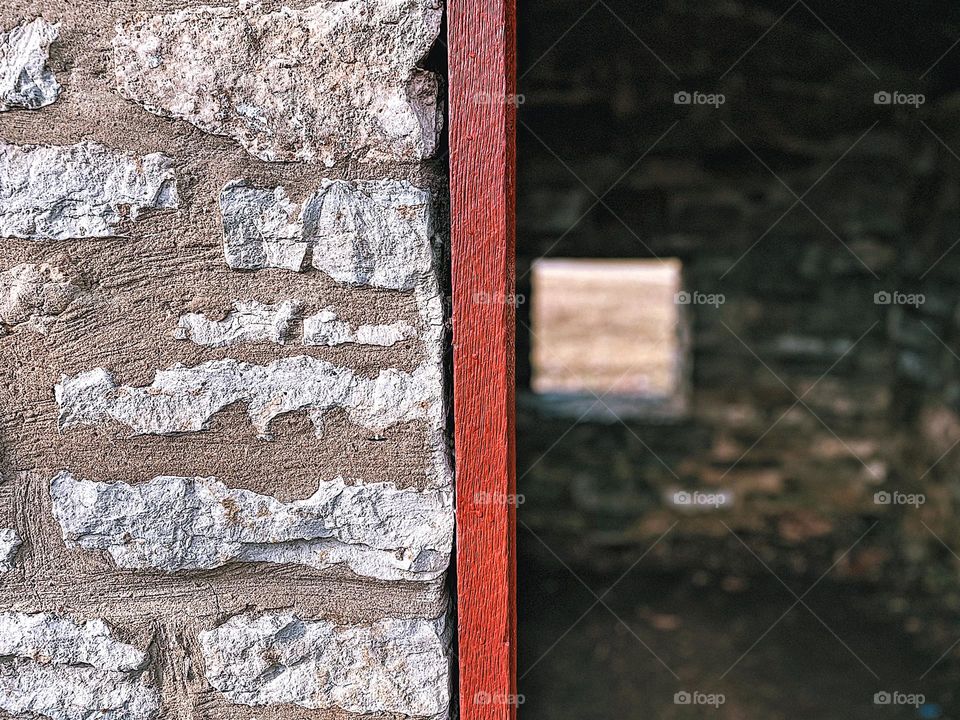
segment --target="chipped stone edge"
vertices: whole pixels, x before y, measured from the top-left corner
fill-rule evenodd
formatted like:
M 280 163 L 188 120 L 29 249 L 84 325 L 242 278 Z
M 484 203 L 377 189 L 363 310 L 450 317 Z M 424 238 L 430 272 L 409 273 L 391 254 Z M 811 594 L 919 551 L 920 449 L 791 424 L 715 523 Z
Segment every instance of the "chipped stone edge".
M 301 300 L 292 299 L 273 304 L 266 304 L 250 300 L 233 301 L 231 310 L 220 320 L 212 320 L 202 313 L 190 313 L 179 316 L 177 327 L 173 333 L 175 339 L 188 341 L 201 346 L 218 348 L 246 344 L 271 343 L 284 346 L 288 337 L 291 321 L 297 318 L 302 304 Z
M 338 704 L 319 706 L 293 700 L 286 702 L 265 702 L 247 701 L 238 698 L 238 693 L 226 690 L 218 675 L 213 674 L 211 659 L 217 645 L 217 638 L 233 626 L 240 626 L 241 632 L 245 623 L 251 623 L 268 617 L 305 624 L 328 624 L 332 633 L 347 632 L 355 629 L 368 631 L 371 635 L 383 637 L 385 630 L 394 624 L 419 624 L 432 630 L 438 642 L 446 667 L 446 708 L 436 714 L 409 716 L 430 720 L 447 720 L 452 717 L 451 704 L 455 691 L 454 679 L 452 670 L 454 661 L 453 642 L 452 606 L 449 601 L 442 614 L 434 618 L 415 618 L 404 620 L 393 618 L 385 618 L 367 623 L 341 625 L 322 619 L 303 618 L 292 613 L 250 612 L 236 614 L 209 630 L 202 630 L 197 636 L 201 649 L 201 654 L 204 664 L 204 676 L 210 686 L 234 704 L 250 707 L 263 707 L 292 706 L 315 709 L 339 707 L 349 712 L 367 713 L 382 712 L 398 712 L 405 715 L 400 709 L 363 707 Z
M 13 569 L 18 551 L 22 544 L 22 540 L 19 534 L 15 529 L 9 528 L 0 528 L 0 574 L 3 574 Z
M 106 550 L 117 567 L 173 573 L 215 569 L 234 562 L 297 565 L 322 569 L 343 565 L 360 577 L 391 581 L 429 582 L 443 576 L 449 567 L 454 539 L 454 511 L 452 491 L 445 489 L 399 489 L 391 483 L 362 483 L 347 485 L 342 478 L 322 482 L 311 497 L 286 503 L 253 491 L 228 487 L 216 478 L 160 476 L 141 484 L 79 480 L 67 471 L 60 471 L 49 481 L 52 511 L 67 545 L 87 550 Z M 152 502 L 141 493 L 177 485 L 177 481 L 190 482 L 197 502 L 185 504 L 206 519 L 205 523 L 192 516 L 182 536 L 196 540 L 197 553 L 165 554 L 155 549 L 167 545 L 162 532 L 174 533 L 160 523 L 160 534 L 140 532 L 144 527 L 122 526 L 122 521 L 100 524 L 85 518 L 96 505 L 95 493 L 120 494 L 119 499 L 134 507 L 153 506 L 164 518 L 173 518 L 179 497 L 167 492 L 158 492 L 161 498 L 171 498 L 168 506 L 154 496 Z M 377 537 L 378 516 L 350 516 L 351 504 L 359 499 L 358 506 L 384 504 L 417 520 L 383 534 L 390 542 Z M 269 526 L 258 529 L 243 511 L 253 502 L 294 524 L 288 538 L 275 527 L 272 540 Z M 308 527 L 313 523 L 303 518 L 316 509 L 316 502 L 330 503 L 332 514 L 341 524 L 328 527 L 329 535 L 306 536 L 296 520 Z M 230 531 L 231 525 L 249 527 L 268 536 L 257 539 Z M 115 504 L 102 514 L 108 519 L 126 516 Z M 220 533 L 203 534 L 204 528 L 218 528 Z M 338 506 L 335 500 L 345 495 L 347 501 Z M 78 505 L 87 511 L 71 511 Z
M 48 85 L 49 95 L 44 94 L 43 100 L 37 106 L 32 106 L 19 102 L 8 102 L 11 98 L 0 98 L 0 113 L 18 109 L 35 110 L 50 106 L 58 100 L 61 93 L 62 87 L 57 79 L 55 74 L 48 66 L 50 49 L 53 43 L 59 39 L 59 23 L 50 23 L 42 17 L 37 17 L 32 20 L 24 21 L 4 32 L 0 32 L 0 38 L 9 42 L 10 36 L 17 31 L 25 31 L 32 26 L 36 25 L 36 32 L 40 40 L 35 58 L 27 58 L 36 61 L 42 57 L 42 63 L 39 67 L 41 71 L 41 77 Z M 26 66 L 20 66 L 20 75 L 26 70 Z

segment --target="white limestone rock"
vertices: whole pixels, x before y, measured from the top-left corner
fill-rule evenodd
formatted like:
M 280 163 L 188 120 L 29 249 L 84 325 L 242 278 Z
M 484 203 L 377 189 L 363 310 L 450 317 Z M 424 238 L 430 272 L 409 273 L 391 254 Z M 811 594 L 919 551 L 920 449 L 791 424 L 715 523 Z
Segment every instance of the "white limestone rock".
M 117 386 L 109 372 L 101 368 L 62 378 L 55 388 L 55 398 L 60 408 L 59 425 L 62 430 L 80 424 L 97 424 L 112 420 L 128 426 L 137 434 L 165 434 L 204 431 L 214 415 L 233 403 L 246 402 L 251 422 L 264 438 L 269 438 L 269 424 L 276 416 L 302 409 L 307 411 L 320 435 L 325 414 L 332 409 L 343 408 L 352 422 L 369 429 L 382 430 L 402 422 L 424 419 L 436 414 L 443 381 L 431 364 L 410 373 L 391 368 L 382 370 L 372 379 L 359 376 L 349 369 L 307 355 L 277 359 L 268 365 L 256 365 L 231 359 L 210 361 L 191 368 L 180 365 L 156 373 L 153 383 L 145 387 Z
M 37 109 L 51 104 L 58 99 L 61 88 L 53 73 L 47 66 L 50 46 L 58 37 L 58 26 L 38 17 L 31 21 L 22 23 L 6 32 L 0 32 L 0 112 L 16 108 Z
M 225 257 L 229 267 L 240 270 L 254 270 L 266 268 L 282 268 L 301 272 L 305 264 L 310 244 L 303 236 L 302 224 L 298 217 L 299 208 L 288 199 L 282 186 L 271 190 L 253 188 L 244 180 L 236 180 L 227 184 L 221 192 L 219 200 L 223 228 Z
M 47 613 L 28 614 L 16 612 L 0 612 L 0 657 L 16 656 L 60 665 L 81 664 L 93 666 L 103 670 L 124 671 L 142 670 L 148 662 L 147 654 L 136 648 L 113 639 L 109 628 L 101 619 L 93 619 L 78 623 L 70 619 Z
M 98 619 L 78 623 L 70 619 L 49 613 L 1 612 L 0 617 L 0 709 L 16 717 L 46 717 L 55 720 L 149 720 L 158 714 L 160 707 L 159 693 L 147 682 L 148 655 L 137 648 L 114 639 L 108 626 Z
M 416 337 L 417 333 L 414 327 L 404 322 L 397 322 L 386 324 L 362 324 L 353 329 L 349 323 L 340 320 L 335 312 L 325 309 L 304 319 L 303 328 L 303 345 L 318 345 L 333 346 L 345 344 L 356 344 L 388 347 Z
M 8 528 L 0 528 L 0 575 L 13 569 L 16 554 L 22 543 L 20 536 L 14 529 Z
M 359 714 L 390 713 L 440 720 L 449 716 L 451 673 L 450 637 L 444 617 L 433 619 L 384 619 L 367 626 L 337 626 L 325 620 L 303 620 L 290 614 L 267 613 L 262 615 L 246 614 L 235 616 L 214 629 L 198 634 L 208 682 L 233 703 L 250 706 L 292 704 L 311 709 L 339 708 Z
M 284 344 L 288 334 L 290 323 L 297 315 L 302 305 L 301 301 L 290 300 L 274 305 L 268 305 L 253 301 L 236 301 L 232 309 L 223 320 L 211 320 L 202 314 L 192 313 L 180 317 L 175 335 L 177 339 L 188 340 L 196 344 L 209 347 L 223 347 L 249 343 L 265 343 Z
M 177 208 L 179 202 L 171 158 L 158 153 L 135 157 L 89 141 L 69 146 L 44 146 L 0 144 L 0 236 L 30 239 L 62 239 L 123 236 L 125 224 L 153 211 Z
M 55 720 L 151 720 L 159 715 L 160 703 L 157 692 L 141 680 L 142 673 L 125 673 L 106 671 L 80 665 L 61 666 L 47 665 L 29 660 L 20 659 L 0 660 L 0 708 L 15 718 L 30 719 L 43 717 Z
M 161 476 L 140 485 L 76 480 L 69 472 L 61 472 L 51 480 L 52 507 L 68 545 L 108 551 L 119 568 L 152 568 L 169 572 L 216 568 L 233 561 L 301 564 L 322 569 L 342 564 L 360 575 L 387 580 L 432 580 L 442 575 L 448 566 L 453 539 L 454 518 L 451 492 L 400 490 L 388 483 L 346 485 L 341 478 L 321 483 L 312 497 L 287 503 L 247 490 L 229 488 L 215 478 Z
M 339 282 L 399 290 L 411 290 L 424 275 L 430 272 L 433 265 L 433 252 L 431 241 L 434 234 L 430 193 L 403 181 L 388 180 L 351 183 L 325 180 L 317 193 L 307 200 L 302 211 L 305 233 L 313 248 L 313 266 Z
M 244 179 L 227 183 L 221 192 L 220 203 L 223 222 L 225 259 L 230 267 L 243 270 L 282 268 L 301 271 L 308 256 L 312 255 L 312 265 L 339 282 L 399 290 L 412 290 L 433 267 L 433 247 L 432 198 L 430 192 L 416 187 L 405 181 L 387 180 L 350 182 L 323 180 L 320 188 L 299 207 L 289 201 L 282 186 L 272 190 L 252 188 Z
M 47 264 L 20 264 L 0 274 L 0 329 L 2 334 L 11 328 L 25 327 L 45 335 L 58 315 L 64 312 L 80 291 L 60 270 Z
M 284 7 L 270 13 L 257 3 L 241 3 L 236 7 L 199 6 L 162 15 L 146 15 L 119 24 L 113 43 L 117 84 L 120 94 L 155 114 L 182 119 L 207 132 L 230 137 L 260 160 L 321 162 L 329 167 L 348 158 L 362 162 L 390 160 L 421 160 L 435 153 L 442 119 L 436 76 L 417 67 L 438 36 L 442 10 L 439 0 L 326 0 L 300 10 Z
M 238 214 L 224 211 L 224 235 L 226 263 L 238 269 L 253 270 L 270 267 L 300 268 L 309 256 L 314 267 L 341 283 L 413 292 L 421 320 L 419 330 L 426 359 L 415 373 L 417 385 L 429 389 L 424 406 L 428 423 L 428 444 L 432 449 L 430 476 L 445 484 L 451 473 L 447 443 L 446 412 L 442 390 L 444 381 L 443 356 L 446 330 L 443 299 L 436 270 L 434 243 L 440 240 L 433 223 L 432 194 L 405 181 L 390 180 L 349 182 L 322 180 L 319 190 L 304 201 L 298 217 L 299 231 L 290 235 L 288 221 L 298 213 L 298 208 L 290 209 L 284 188 L 260 191 L 265 197 L 283 200 L 281 232 L 272 231 L 273 223 L 238 221 L 251 227 L 237 229 Z M 237 188 L 250 189 L 244 180 L 226 184 L 220 204 L 233 209 Z M 267 262 L 267 247 L 281 247 L 292 252 L 295 262 Z M 298 237 L 304 240 L 305 248 L 295 244 Z M 236 258 L 252 258 L 253 262 L 240 261 Z
M 426 357 L 418 371 L 424 383 L 438 390 L 429 404 L 427 445 L 434 449 L 431 455 L 431 467 L 428 471 L 428 476 L 438 478 L 442 484 L 452 484 L 453 474 L 449 449 L 447 421 L 448 411 L 443 391 L 445 381 L 444 360 L 446 329 L 444 304 L 436 274 L 430 273 L 419 280 L 414 292 L 422 328 L 422 344 Z

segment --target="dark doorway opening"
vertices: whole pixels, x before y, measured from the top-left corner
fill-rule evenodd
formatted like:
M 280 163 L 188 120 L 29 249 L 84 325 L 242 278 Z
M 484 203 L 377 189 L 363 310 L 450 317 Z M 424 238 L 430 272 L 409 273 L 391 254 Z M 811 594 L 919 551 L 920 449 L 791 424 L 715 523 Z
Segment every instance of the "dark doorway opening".
M 960 252 L 960 9 L 947 2 L 871 5 L 753 0 L 626 2 L 553 0 L 520 7 L 518 241 L 518 410 L 520 685 L 525 720 L 595 717 L 645 718 L 949 718 L 960 713 Z M 633 261 L 676 278 L 670 304 L 627 271 Z M 665 354 L 655 347 L 664 336 L 677 343 Z

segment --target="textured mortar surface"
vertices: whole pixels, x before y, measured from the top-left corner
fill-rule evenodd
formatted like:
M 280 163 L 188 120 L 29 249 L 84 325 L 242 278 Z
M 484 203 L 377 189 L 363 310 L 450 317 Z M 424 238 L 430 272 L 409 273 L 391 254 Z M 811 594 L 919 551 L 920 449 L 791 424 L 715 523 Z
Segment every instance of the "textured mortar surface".
M 102 148 L 114 158 L 169 158 L 168 192 L 158 194 L 162 206 L 142 213 L 126 198 L 98 203 L 99 223 L 76 228 L 68 211 L 52 233 L 21 232 L 6 223 L 0 236 L 0 499 L 0 576 L 0 612 L 39 613 L 69 607 L 75 622 L 103 619 L 113 638 L 149 654 L 147 666 L 111 680 L 139 694 L 141 685 L 158 694 L 158 718 L 312 720 L 361 717 L 394 720 L 408 713 L 366 707 L 301 707 L 289 702 L 254 707 L 238 704 L 209 684 L 198 637 L 241 613 L 288 613 L 306 623 L 331 622 L 338 628 L 369 627 L 378 622 L 433 620 L 448 609 L 443 572 L 449 541 L 427 541 L 433 569 L 412 579 L 383 580 L 327 557 L 317 566 L 270 557 L 274 532 L 244 563 L 226 559 L 215 568 L 125 567 L 106 546 L 65 539 L 50 493 L 51 480 L 63 469 L 96 486 L 117 484 L 142 497 L 155 478 L 216 478 L 225 516 L 237 496 L 292 512 L 340 477 L 345 497 L 375 487 L 395 497 L 435 497 L 440 509 L 437 538 L 452 532 L 442 387 L 432 386 L 428 406 L 389 423 L 366 427 L 342 408 L 326 408 L 321 434 L 305 408 L 279 414 L 269 424 L 269 440 L 251 423 L 246 402 L 232 403 L 207 417 L 203 431 L 134 435 L 126 424 L 109 420 L 60 428 L 55 384 L 102 368 L 120 388 L 148 388 L 158 372 L 221 363 L 262 368 L 291 362 L 339 369 L 363 384 L 384 374 L 441 380 L 443 313 L 438 282 L 423 263 L 390 286 L 375 287 L 362 274 L 354 284 L 316 267 L 312 254 L 300 268 L 233 269 L 226 263 L 220 194 L 236 180 L 272 192 L 281 186 L 298 213 L 331 181 L 395 181 L 429 191 L 421 219 L 443 209 L 442 163 L 418 162 L 419 151 L 400 157 L 392 150 L 354 157 L 350 138 L 332 139 L 338 163 L 326 168 L 321 157 L 283 164 L 261 161 L 232 138 L 205 132 L 187 120 L 158 116 L 119 94 L 116 88 L 113 40 L 117 23 L 148 23 L 143 15 L 195 10 L 200 3 L 84 2 L 12 0 L 0 7 L 0 33 L 41 15 L 60 33 L 45 65 L 61 88 L 55 100 L 39 109 L 0 111 L 0 141 L 21 158 L 25 146 Z M 0 706 L 0 716 L 25 717 L 30 688 L 73 677 L 83 686 L 105 687 L 104 669 L 42 666 L 14 656 L 0 671 L 0 682 L 12 682 L 19 706 Z M 334 344 L 305 342 L 305 320 L 331 311 L 356 337 Z M 389 508 L 378 519 L 374 500 L 359 524 L 337 526 L 376 534 L 381 543 L 393 521 Z M 366 328 L 404 328 L 394 343 L 373 344 Z M 293 307 L 294 312 L 258 325 L 263 308 Z M 326 237 L 333 248 L 350 230 L 334 222 Z M 441 249 L 432 227 L 415 239 Z M 116 717 L 150 717 L 152 704 Z M 313 2 L 289 2 L 296 12 L 307 12 Z M 263 2 L 263 12 L 279 12 L 281 3 Z M 350 115 L 334 134 L 351 134 Z M 421 3 L 390 3 L 401 13 Z M 238 73 L 259 72 L 240 60 Z M 402 559 L 374 564 L 390 568 Z M 341 11 L 358 4 L 335 3 Z

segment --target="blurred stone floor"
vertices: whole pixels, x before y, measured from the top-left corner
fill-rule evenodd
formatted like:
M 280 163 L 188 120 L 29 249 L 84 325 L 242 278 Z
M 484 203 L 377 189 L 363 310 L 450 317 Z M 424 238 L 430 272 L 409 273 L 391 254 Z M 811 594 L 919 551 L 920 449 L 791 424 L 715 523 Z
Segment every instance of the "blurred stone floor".
M 525 530 L 521 530 L 519 568 L 519 689 L 523 702 L 519 715 L 525 720 L 667 720 L 687 718 L 715 718 L 719 720 L 792 720 L 906 718 L 960 718 L 958 667 L 946 658 L 930 670 L 941 653 L 919 651 L 910 634 L 909 611 L 898 619 L 877 617 L 870 589 L 824 579 L 804 599 L 811 611 L 799 604 L 773 625 L 797 600 L 776 578 L 768 574 L 746 578 L 693 572 L 681 575 L 649 575 L 638 565 L 604 599 L 610 610 L 598 605 L 584 615 L 596 598 Z M 877 692 L 924 694 L 926 703 L 919 707 L 874 704 Z M 724 702 L 716 707 L 675 704 L 676 692 L 724 694 Z M 581 579 L 599 596 L 618 578 L 579 574 Z M 783 581 L 802 597 L 812 581 L 782 575 Z

